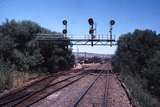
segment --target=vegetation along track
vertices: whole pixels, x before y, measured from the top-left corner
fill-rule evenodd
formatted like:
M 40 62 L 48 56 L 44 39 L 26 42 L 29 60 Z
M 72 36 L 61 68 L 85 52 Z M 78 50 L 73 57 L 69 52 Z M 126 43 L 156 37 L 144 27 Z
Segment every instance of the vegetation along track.
M 91 88 L 96 82 L 101 75 L 104 71 L 101 71 L 98 75 L 88 87 L 87 89 L 82 92 L 75 102 L 71 107 L 77 107 L 80 102 L 83 98 L 88 92 Z
M 42 99 L 59 90 L 70 85 L 75 82 L 84 77 L 83 73 L 81 73 L 79 74 L 65 78 L 65 79 L 59 81 L 52 84 L 51 83 L 52 81 L 56 79 L 57 78 L 52 79 L 54 78 L 48 77 L 48 79 L 45 79 L 45 85 L 44 82 L 40 85 L 44 85 L 41 87 L 39 87 L 40 83 L 39 82 L 37 83 L 33 86 L 31 87 L 36 87 L 33 90 L 29 87 L 23 90 L 22 90 L 19 92 L 6 96 L 5 96 L 2 98 L 0 98 L 0 106 L 3 107 L 27 107 L 37 102 Z
M 50 83 L 46 81 L 52 81 L 57 78 L 57 77 L 61 75 L 65 75 L 69 73 L 67 72 L 63 72 L 59 73 L 53 74 L 43 77 L 44 78 L 40 78 L 34 81 L 29 84 L 17 89 L 15 89 L 11 91 L 6 94 L 0 96 L 0 105 L 5 105 L 3 104 L 8 103 L 14 100 L 19 99 L 25 96 L 26 96 L 27 92 L 26 94 L 27 90 L 36 89 L 39 87 L 45 87 L 44 83 L 44 81 L 46 85 L 48 84 L 46 83 Z
M 10 102 L 14 101 L 18 99 L 20 99 L 30 94 L 30 91 L 27 91 L 33 89 L 38 89 L 36 88 L 43 86 L 41 87 L 45 87 L 46 84 L 47 86 L 47 82 L 48 83 L 52 80 L 54 79 L 51 77 L 55 77 L 55 74 L 54 76 L 52 75 L 53 76 L 48 76 L 33 83 L 30 85 L 22 87 L 24 88 L 19 89 L 16 91 L 6 94 L 1 97 L 0 98 L 0 106 L 4 105 Z M 46 82 L 46 83 L 44 86 L 44 82 Z

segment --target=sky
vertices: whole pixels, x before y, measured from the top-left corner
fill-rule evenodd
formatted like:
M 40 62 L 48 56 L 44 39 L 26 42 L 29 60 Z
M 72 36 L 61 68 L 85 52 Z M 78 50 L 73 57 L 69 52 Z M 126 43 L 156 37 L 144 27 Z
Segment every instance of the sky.
M 47 28 L 53 31 L 61 32 L 63 28 L 62 22 L 63 18 L 68 20 L 68 35 L 74 38 L 84 38 L 84 36 L 88 34 L 89 25 L 87 20 L 91 17 L 93 18 L 97 25 L 97 34 L 102 35 L 107 35 L 109 30 L 109 21 L 113 18 L 116 22 L 113 28 L 113 35 L 115 35 L 117 39 L 121 35 L 129 32 L 133 32 L 136 29 L 151 29 L 159 33 L 160 31 L 160 0 L 0 0 L 0 23 L 4 23 L 6 18 L 10 19 L 8 20 L 14 19 L 18 21 L 25 20 L 30 20 L 34 21 L 38 23 L 42 26 Z M 87 52 L 96 53 L 111 54 L 115 54 L 116 46 L 112 47 L 106 46 L 93 46 L 95 47 L 87 46 L 73 46 L 73 51 Z

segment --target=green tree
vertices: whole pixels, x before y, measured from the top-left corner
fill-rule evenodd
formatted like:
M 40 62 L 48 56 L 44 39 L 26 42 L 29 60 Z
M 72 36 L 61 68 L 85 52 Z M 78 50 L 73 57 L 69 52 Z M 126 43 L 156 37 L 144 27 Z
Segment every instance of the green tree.
M 70 44 L 71 44 L 69 40 L 67 45 L 62 42 L 58 44 L 53 42 L 39 42 L 35 39 L 38 33 L 46 33 L 59 34 L 42 27 L 36 23 L 31 21 L 25 20 L 26 21 L 5 20 L 7 21 L 1 24 L 3 25 L 0 25 L 0 37 L 4 39 L 0 39 L 0 60 L 4 61 L 8 63 L 16 65 L 16 69 L 24 71 L 39 69 L 47 69 L 47 71 L 51 72 L 58 69 L 62 68 L 64 69 L 72 67 L 74 62 L 71 58 L 73 58 L 72 53 L 72 51 L 68 48 Z
M 149 30 L 136 30 L 132 33 L 125 34 L 121 36 L 120 37 L 118 41 L 118 45 L 115 56 L 113 58 L 113 63 L 114 71 L 119 72 L 123 72 L 128 74 L 134 77 L 138 76 L 142 77 L 140 78 L 148 81 L 144 85 L 145 88 L 147 85 L 149 92 L 150 90 L 153 94 L 157 95 L 158 91 L 160 92 L 160 88 L 158 88 L 160 84 L 158 84 L 159 79 L 160 81 L 159 68 L 159 62 L 160 40 L 160 36 L 156 34 L 156 32 Z M 158 95 L 159 97 L 160 95 L 160 94 Z

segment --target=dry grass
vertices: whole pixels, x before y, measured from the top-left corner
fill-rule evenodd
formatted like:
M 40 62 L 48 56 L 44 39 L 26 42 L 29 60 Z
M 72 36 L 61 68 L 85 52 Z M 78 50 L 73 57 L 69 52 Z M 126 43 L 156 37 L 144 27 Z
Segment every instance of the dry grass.
M 16 88 L 24 85 L 24 83 L 28 81 L 37 77 L 38 77 L 39 74 L 32 73 L 22 72 L 14 71 L 13 73 L 12 71 L 12 75 L 11 73 L 13 81 L 12 82 L 13 86 L 11 87 Z
M 45 75 L 43 74 L 31 73 L 25 72 L 13 71 L 11 72 L 7 71 L 5 72 L 1 71 L 0 74 L 0 91 L 3 92 L 4 90 L 8 90 L 12 88 L 17 88 L 23 86 L 24 84 L 25 83 L 31 80 L 36 78 L 41 75 Z

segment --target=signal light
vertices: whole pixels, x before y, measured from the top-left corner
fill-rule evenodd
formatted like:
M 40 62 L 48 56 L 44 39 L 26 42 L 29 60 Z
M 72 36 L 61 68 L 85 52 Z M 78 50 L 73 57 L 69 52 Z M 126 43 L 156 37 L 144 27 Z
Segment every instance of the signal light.
M 89 32 L 89 34 L 93 34 L 94 33 L 94 29 L 90 29 Z
M 64 25 L 65 29 L 64 28 L 62 32 L 66 37 L 67 35 L 67 20 L 63 20 L 62 23 Z
M 115 23 L 114 19 L 113 21 L 112 19 L 110 22 L 110 25 L 114 25 Z
M 89 18 L 88 21 L 89 24 L 92 25 L 94 24 L 94 20 L 91 18 Z
M 67 34 L 67 30 L 65 29 L 61 32 L 63 32 L 63 34 Z
M 67 20 L 63 20 L 62 24 L 63 22 L 63 25 L 67 25 Z

